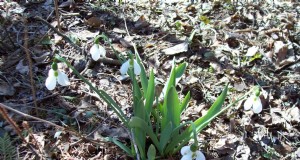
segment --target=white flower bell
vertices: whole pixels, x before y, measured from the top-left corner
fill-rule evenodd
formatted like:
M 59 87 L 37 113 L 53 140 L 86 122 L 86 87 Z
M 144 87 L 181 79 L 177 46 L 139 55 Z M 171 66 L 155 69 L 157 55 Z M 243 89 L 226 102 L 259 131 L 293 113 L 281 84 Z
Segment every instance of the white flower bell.
M 48 90 L 52 90 L 56 87 L 56 83 L 57 81 L 60 85 L 65 86 L 69 85 L 70 83 L 68 78 L 66 74 L 58 70 L 50 69 L 48 73 L 48 76 L 46 80 L 45 85 L 46 86 Z
M 253 112 L 256 113 L 260 113 L 262 110 L 262 104 L 259 96 L 253 95 L 252 95 L 245 101 L 244 105 L 244 109 L 246 110 L 250 110 L 252 107 Z
M 101 56 L 105 57 L 106 56 L 106 52 L 105 48 L 98 44 L 94 44 L 90 49 L 90 53 L 92 57 L 93 60 L 97 61 Z
M 129 68 L 132 64 L 131 65 L 130 60 L 129 60 L 124 63 L 122 65 L 120 69 L 121 74 L 124 75 L 126 74 Z M 134 72 L 135 75 L 139 75 L 141 71 L 141 67 L 140 66 L 134 58 L 133 62 L 133 66 Z
M 183 148 L 182 146 L 181 153 L 183 157 L 182 156 L 181 160 L 204 160 L 206 159 L 203 153 L 199 151 L 195 151 L 194 153 L 191 149 L 191 146 L 184 146 Z

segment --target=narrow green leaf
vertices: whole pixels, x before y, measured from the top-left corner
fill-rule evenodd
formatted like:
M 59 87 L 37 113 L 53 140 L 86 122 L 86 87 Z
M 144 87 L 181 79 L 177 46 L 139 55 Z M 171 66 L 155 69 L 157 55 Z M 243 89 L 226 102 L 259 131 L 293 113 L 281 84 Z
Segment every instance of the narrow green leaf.
M 196 120 L 194 123 L 196 127 L 196 132 L 198 133 L 210 123 L 215 117 L 221 113 L 221 108 L 225 100 L 227 93 L 228 89 L 228 85 L 227 85 L 221 94 L 213 104 L 208 111 L 206 115 Z M 192 138 L 193 134 L 193 130 L 191 126 L 189 126 L 183 133 L 179 135 L 174 137 L 174 139 L 166 149 L 166 152 L 171 152 L 173 153 L 176 152 Z M 172 152 L 171 150 L 172 150 L 174 151 Z M 180 144 L 179 146 L 177 145 Z M 175 147 L 175 150 L 172 149 L 174 149 Z
M 168 122 L 171 121 L 174 126 L 173 126 L 174 128 L 178 126 L 180 123 L 180 113 L 181 115 L 180 108 L 180 103 L 178 97 L 177 91 L 176 91 L 175 87 L 171 87 L 168 93 L 166 101 L 167 101 L 167 118 Z
M 143 89 L 144 95 L 145 97 L 147 92 L 148 94 L 147 88 L 148 90 L 148 80 L 144 65 L 143 64 L 140 57 L 138 53 L 135 54 L 137 62 L 140 66 L 141 67 L 141 71 L 140 78 L 142 87 Z
M 184 73 L 186 69 L 187 65 L 187 63 L 183 63 L 179 64 L 176 68 L 176 72 L 174 73 L 176 73 L 175 77 L 178 78 L 180 78 Z
M 148 85 L 147 89 L 148 87 L 147 93 L 145 97 L 146 102 L 145 103 L 145 108 L 149 116 L 151 114 L 152 110 L 153 103 L 155 98 L 155 89 L 154 76 L 153 69 L 150 73 L 150 77 L 149 80 Z
M 180 106 L 180 113 L 184 112 L 182 111 L 185 110 L 189 102 L 191 97 L 190 96 L 190 92 L 188 92 L 188 93 L 183 100 Z
M 107 103 L 109 107 L 111 107 L 121 120 L 127 127 L 128 120 L 121 108 L 122 107 L 119 107 L 117 103 L 104 91 L 95 87 L 84 77 L 66 60 L 58 55 L 55 55 L 55 58 L 60 61 L 64 62 L 68 67 L 72 69 L 73 73 L 75 74 L 83 81 L 95 92 L 96 92 L 99 97 Z
M 125 154 L 129 154 L 128 155 L 133 157 L 133 155 L 130 148 L 125 145 L 117 140 L 116 138 L 108 137 L 105 139 L 107 140 L 114 143 L 118 146 L 123 150 L 127 153 Z
M 162 151 L 160 147 L 159 142 L 156 135 L 154 133 L 151 127 L 149 127 L 149 125 L 142 119 L 138 117 L 132 117 L 129 122 L 129 127 L 134 128 L 139 128 L 145 130 L 145 131 L 150 138 L 161 154 L 162 154 Z
M 164 149 L 164 148 L 169 141 L 170 140 L 173 129 L 173 125 L 172 122 L 169 122 L 168 124 L 162 131 L 160 139 L 160 146 L 162 149 L 163 151 Z

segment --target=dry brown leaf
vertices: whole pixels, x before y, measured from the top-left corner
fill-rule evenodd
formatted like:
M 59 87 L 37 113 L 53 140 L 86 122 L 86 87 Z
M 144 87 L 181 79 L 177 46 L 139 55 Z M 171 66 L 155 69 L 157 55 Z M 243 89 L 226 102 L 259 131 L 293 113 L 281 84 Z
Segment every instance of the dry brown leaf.
M 85 21 L 86 24 L 92 27 L 96 27 L 94 28 L 99 27 L 104 24 L 104 22 L 101 18 L 97 17 L 92 17 L 86 20 Z
M 136 29 L 140 29 L 146 27 L 148 27 L 150 25 L 146 20 L 143 14 L 142 16 L 140 16 L 138 20 L 135 22 L 134 26 Z

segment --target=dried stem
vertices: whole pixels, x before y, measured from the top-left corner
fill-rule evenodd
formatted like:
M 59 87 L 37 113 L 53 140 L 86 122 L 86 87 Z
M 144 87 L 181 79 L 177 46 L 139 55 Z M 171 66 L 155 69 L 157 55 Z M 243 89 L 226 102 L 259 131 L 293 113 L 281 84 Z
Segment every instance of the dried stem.
M 25 26 L 24 31 L 24 48 L 23 48 L 26 54 L 27 62 L 28 60 L 29 72 L 30 80 L 32 93 L 33 99 L 33 101 L 35 108 L 38 108 L 36 95 L 35 83 L 33 77 L 34 76 L 33 73 L 32 61 L 31 56 L 28 49 L 28 33 L 27 20 L 28 19 L 24 18 L 24 28 Z M 38 113 L 37 109 L 35 109 L 36 114 Z
M 54 0 L 55 12 L 57 21 L 58 25 L 57 23 L 58 29 L 60 32 L 62 31 L 60 23 L 59 13 L 58 6 L 58 0 Z

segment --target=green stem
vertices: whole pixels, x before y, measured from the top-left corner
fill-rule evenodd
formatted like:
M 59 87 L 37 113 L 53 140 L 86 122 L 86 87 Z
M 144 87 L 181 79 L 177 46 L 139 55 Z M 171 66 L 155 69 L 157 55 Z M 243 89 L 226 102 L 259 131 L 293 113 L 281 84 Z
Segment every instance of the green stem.
M 102 98 L 113 110 L 118 116 L 121 120 L 126 126 L 128 129 L 128 120 L 125 115 L 124 113 L 115 101 L 104 91 L 95 87 L 85 78 L 66 60 L 58 55 L 57 55 L 54 57 L 58 60 L 63 62 L 67 64 L 68 67 L 72 69 L 75 74 L 84 82 L 95 92 L 96 92 L 98 96 Z

